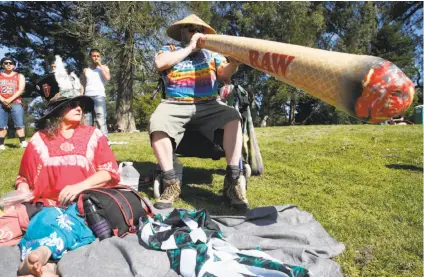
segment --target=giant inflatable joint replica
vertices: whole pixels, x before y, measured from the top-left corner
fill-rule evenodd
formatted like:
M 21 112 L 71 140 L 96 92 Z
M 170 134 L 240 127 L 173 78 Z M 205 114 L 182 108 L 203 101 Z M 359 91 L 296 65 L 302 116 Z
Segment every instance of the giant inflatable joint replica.
M 412 103 L 414 95 L 414 84 L 399 68 L 390 62 L 378 57 L 341 53 L 264 40 L 251 38 L 220 35 L 205 35 L 206 38 L 198 43 L 199 46 L 234 58 L 243 63 L 275 77 L 275 78 L 302 90 L 343 111 L 354 117 L 370 123 L 377 123 L 404 113 Z

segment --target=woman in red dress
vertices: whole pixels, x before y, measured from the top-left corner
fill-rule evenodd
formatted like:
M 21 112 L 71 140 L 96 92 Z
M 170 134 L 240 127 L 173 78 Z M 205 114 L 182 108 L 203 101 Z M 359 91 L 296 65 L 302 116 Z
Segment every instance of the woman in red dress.
M 91 111 L 94 103 L 90 97 L 82 96 L 76 88 L 59 91 L 54 75 L 50 75 L 50 79 L 46 78 L 43 83 L 38 84 L 39 89 L 48 102 L 48 106 L 42 119 L 38 121 L 39 131 L 32 137 L 23 155 L 16 183 L 16 189 L 25 192 L 32 192 L 34 196 L 34 202 L 42 202 L 43 209 L 50 209 L 50 214 L 45 210 L 42 218 L 35 216 L 31 218 L 27 232 L 22 239 L 19 245 L 22 253 L 22 262 L 19 267 L 18 274 L 32 276 L 55 276 L 47 262 L 49 258 L 59 259 L 66 250 L 72 250 L 92 241 L 90 230 L 85 226 L 83 217 L 78 219 L 76 206 L 73 202 L 78 194 L 87 189 L 97 187 L 111 187 L 117 185 L 120 179 L 116 159 L 108 144 L 107 140 L 100 130 L 82 124 L 83 112 Z M 56 234 L 53 241 L 43 234 L 52 234 Z M 56 231 L 64 226 L 68 228 L 68 232 Z M 66 216 L 66 220 L 58 221 L 58 213 L 62 219 Z M 56 233 L 65 235 L 57 237 Z

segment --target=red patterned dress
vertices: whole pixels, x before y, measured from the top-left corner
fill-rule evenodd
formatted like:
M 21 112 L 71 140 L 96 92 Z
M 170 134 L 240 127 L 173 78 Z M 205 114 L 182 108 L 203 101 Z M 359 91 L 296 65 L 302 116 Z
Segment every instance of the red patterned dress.
M 106 138 L 101 131 L 90 126 L 80 125 L 74 130 L 73 136 L 67 139 L 60 134 L 50 139 L 45 133 L 38 131 L 31 139 L 25 151 L 21 161 L 19 173 L 17 179 L 16 186 L 18 187 L 20 183 L 27 183 L 34 194 L 34 202 L 43 202 L 45 206 L 49 206 L 56 205 L 60 191 L 66 186 L 76 184 L 86 179 L 90 176 L 101 170 L 108 171 L 112 178 L 106 185 L 106 187 L 112 187 L 118 184 L 120 177 L 118 171 L 118 166 L 114 155 L 107 142 Z

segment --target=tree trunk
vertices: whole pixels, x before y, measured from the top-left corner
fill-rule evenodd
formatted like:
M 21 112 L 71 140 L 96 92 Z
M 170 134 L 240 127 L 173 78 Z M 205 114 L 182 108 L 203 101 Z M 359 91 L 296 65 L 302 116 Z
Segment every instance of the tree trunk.
M 134 132 L 136 129 L 132 106 L 133 96 L 133 77 L 134 67 L 133 63 L 134 47 L 134 32 L 133 32 L 127 28 L 125 31 L 124 44 L 121 51 L 120 56 L 120 64 L 118 78 L 118 87 L 116 105 L 116 117 L 117 121 L 116 125 L 118 131 L 125 132 Z
M 289 125 L 293 125 L 295 120 L 295 111 L 296 103 L 295 99 L 291 99 L 290 101 L 290 105 L 289 120 Z

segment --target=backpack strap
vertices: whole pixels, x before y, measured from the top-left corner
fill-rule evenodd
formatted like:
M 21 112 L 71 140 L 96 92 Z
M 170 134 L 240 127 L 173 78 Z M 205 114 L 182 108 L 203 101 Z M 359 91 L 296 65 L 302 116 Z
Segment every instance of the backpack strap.
M 119 185 L 112 188 L 113 189 L 123 189 L 128 190 L 134 193 L 141 201 L 145 205 L 142 205 L 145 212 L 147 216 L 152 217 L 154 216 L 153 209 L 152 207 L 138 192 L 131 188 L 127 186 L 121 185 Z M 81 193 L 78 195 L 77 206 L 80 215 L 85 218 L 85 215 L 83 205 L 83 197 L 87 194 Z M 108 191 L 112 190 L 109 188 L 108 189 L 102 188 L 98 188 L 96 189 L 89 189 L 85 191 L 89 191 L 92 190 L 104 193 L 106 192 L 104 190 Z M 110 195 L 113 199 L 117 201 L 118 205 L 122 206 L 121 203 L 127 203 L 129 207 L 130 206 L 128 202 L 125 197 L 122 197 L 126 200 L 122 202 L 120 202 L 114 197 Z M 128 214 L 132 214 L 132 210 L 127 213 Z M 123 212 L 125 218 L 127 219 L 126 214 Z M 123 210 L 122 208 L 121 211 Z
M 78 197 L 77 204 L 77 208 L 80 216 L 85 217 L 85 214 L 83 204 L 83 199 L 85 195 L 86 197 L 86 194 L 80 193 Z
M 132 209 L 129 203 L 125 197 L 124 197 L 115 187 L 111 189 L 105 188 L 93 188 L 89 190 L 94 191 L 95 191 L 106 194 L 110 197 L 116 202 L 120 209 L 124 217 L 126 223 L 129 227 L 133 227 L 134 226 L 133 221 L 133 217 L 134 217 Z
M 135 190 L 130 187 L 121 185 L 119 185 L 112 188 L 119 189 L 123 189 L 131 191 L 145 204 L 143 205 L 142 205 L 145 211 L 147 216 L 152 217 L 154 216 L 153 209 L 149 203 L 140 195 L 138 191 Z
M 152 101 L 156 96 L 160 91 L 161 91 L 163 95 L 164 89 L 164 83 L 162 78 L 161 77 L 158 79 L 158 83 L 150 98 Z

